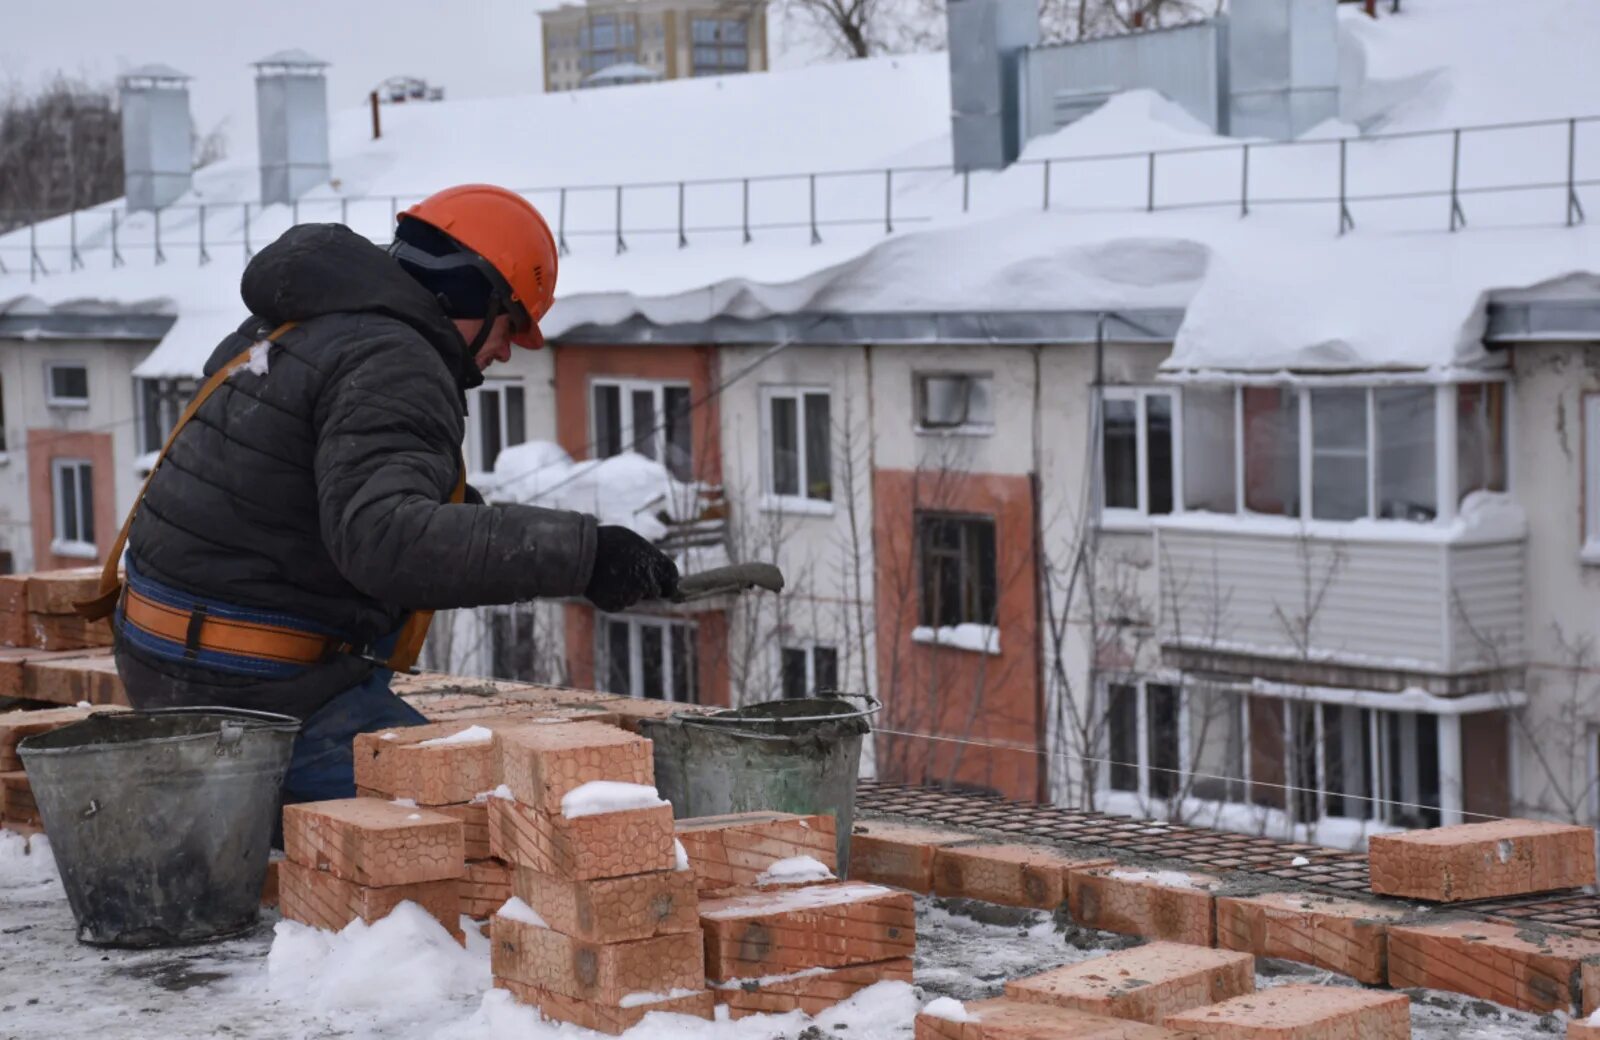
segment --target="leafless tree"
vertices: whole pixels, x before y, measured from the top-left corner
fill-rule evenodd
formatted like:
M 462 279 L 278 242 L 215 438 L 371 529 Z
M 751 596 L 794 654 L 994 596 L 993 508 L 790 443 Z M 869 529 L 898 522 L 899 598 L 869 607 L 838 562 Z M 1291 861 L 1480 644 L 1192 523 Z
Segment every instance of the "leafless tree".
M 14 87 L 0 100 L 0 231 L 117 197 L 123 193 L 123 173 L 121 127 L 114 90 L 60 76 L 32 95 Z

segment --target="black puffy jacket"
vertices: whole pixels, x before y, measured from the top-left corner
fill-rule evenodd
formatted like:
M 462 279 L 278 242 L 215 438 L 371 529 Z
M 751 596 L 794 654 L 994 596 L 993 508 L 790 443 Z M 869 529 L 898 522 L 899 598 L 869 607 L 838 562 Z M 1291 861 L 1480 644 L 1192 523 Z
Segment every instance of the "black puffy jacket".
M 203 404 L 155 474 L 131 529 L 128 558 L 142 574 L 178 589 L 244 607 L 279 611 L 326 625 L 361 644 L 394 631 L 409 608 L 446 609 L 581 594 L 592 571 L 596 525 L 587 515 L 529 507 L 446 503 L 456 482 L 464 432 L 465 390 L 482 382 L 467 345 L 434 299 L 379 248 L 339 224 L 295 226 L 254 258 L 243 275 L 242 296 L 253 317 L 219 344 L 205 368 L 208 375 L 285 321 L 299 323 L 269 348 L 265 375 L 241 368 Z M 241 677 L 154 658 L 121 642 L 116 650 L 119 670 L 136 707 L 216 703 L 306 716 L 334 695 L 367 677 L 371 664 L 340 654 L 287 681 Z

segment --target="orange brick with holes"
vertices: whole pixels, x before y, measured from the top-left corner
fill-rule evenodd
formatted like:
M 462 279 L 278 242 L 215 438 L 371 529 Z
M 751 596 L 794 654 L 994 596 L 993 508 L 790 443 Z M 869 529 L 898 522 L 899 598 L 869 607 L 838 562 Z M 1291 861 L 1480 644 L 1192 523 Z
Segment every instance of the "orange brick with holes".
M 558 725 L 531 724 L 498 730 L 495 742 L 500 764 L 500 777 L 520 804 L 552 814 L 561 812 L 561 799 L 574 789 L 592 781 L 618 781 L 654 786 L 653 755 L 651 741 L 614 727 L 587 720 Z
M 288 859 L 360 885 L 383 886 L 459 878 L 465 869 L 463 830 L 461 822 L 437 812 L 364 798 L 287 805 L 283 812 L 284 851 Z
M 820 862 L 831 871 L 837 868 L 836 820 L 829 815 L 806 816 L 773 812 L 753 812 L 678 820 L 675 834 L 683 846 L 702 894 L 756 885 L 757 879 L 774 864 L 782 860 L 806 855 Z
M 569 819 L 558 814 L 551 815 L 505 799 L 491 797 L 489 808 L 490 849 L 496 858 L 554 876 L 579 881 L 674 869 L 676 862 L 671 805 L 611 812 Z
M 1213 893 L 1222 883 L 1213 876 L 1175 871 L 1106 867 L 1070 870 L 1069 885 L 1069 910 L 1074 923 L 1096 929 L 1203 946 L 1215 945 Z
M 913 1040 L 1192 1040 L 1192 1034 L 1177 1032 L 1163 1027 L 1045 1005 L 1000 998 L 965 1004 L 968 1021 L 955 1021 L 922 1012 L 915 1018 Z
M 16 711 L 0 713 L 0 773 L 20 771 L 23 767 L 16 745 L 25 737 L 51 731 L 62 726 L 88 718 L 92 709 L 71 707 L 29 711 Z
M 476 802 L 429 807 L 434 811 L 462 821 L 465 857 L 468 861 L 489 859 L 492 855 L 489 843 L 487 800 Z
M 1389 929 L 1389 984 L 1395 988 L 1422 987 L 1456 992 L 1529 1012 L 1571 1011 L 1580 986 L 1581 964 L 1586 957 L 1600 955 L 1600 942 L 1570 936 L 1544 935 L 1518 926 L 1464 919 L 1435 924 L 1395 925 Z
M 808 973 L 762 980 L 748 980 L 718 985 L 714 991 L 716 1003 L 728 1006 L 730 1018 L 737 1019 L 753 1014 L 780 1014 L 798 1010 L 810 1015 L 817 1015 L 869 986 L 888 981 L 911 983 L 913 979 L 913 962 L 909 957 L 878 963 L 845 967 L 814 974 Z
M 973 836 L 959 831 L 919 825 L 876 820 L 857 822 L 852 831 L 850 873 L 852 879 L 890 885 L 924 894 L 932 892 L 935 854 L 940 847 L 973 842 Z
M 538 1008 L 545 1020 L 571 1023 L 583 1028 L 616 1036 L 640 1022 L 646 1014 L 657 1012 L 692 1016 L 710 1020 L 713 1016 L 715 1006 L 712 992 L 701 990 L 644 1002 L 629 1001 L 629 1007 L 611 1006 L 569 997 L 510 979 L 496 977 L 494 985 L 511 993 L 517 1002 Z
M 911 894 L 854 881 L 785 891 L 751 894 L 701 901 L 700 916 L 705 944 L 707 978 L 716 981 L 787 974 L 818 967 L 840 967 L 911 957 L 915 948 L 915 911 Z
M 1402 906 L 1307 893 L 1273 893 L 1250 897 L 1218 897 L 1216 901 L 1217 945 L 1223 948 L 1308 964 L 1342 974 L 1370 985 L 1384 985 L 1387 980 L 1387 940 L 1389 924 L 1405 917 L 1409 911 Z
M 459 920 L 458 881 L 454 879 L 377 887 L 359 885 L 289 860 L 278 863 L 278 893 L 280 914 L 285 918 L 323 929 L 337 931 L 356 919 L 371 923 L 386 917 L 402 901 L 415 902 L 460 942 L 463 938 Z
M 8 822 L 42 827 L 42 820 L 26 772 L 19 770 L 0 774 L 0 818 Z
M 1567 1040 L 1600 1040 L 1600 1025 L 1590 1025 L 1585 1020 L 1573 1019 L 1568 1021 L 1566 1032 Z
M 512 896 L 512 867 L 500 860 L 486 859 L 467 862 L 460 886 L 461 914 L 477 921 L 487 919 Z
M 702 990 L 706 985 L 704 949 L 699 935 L 681 933 L 622 943 L 599 944 L 567 936 L 547 927 L 497 914 L 491 918 L 491 965 L 494 975 L 569 997 L 615 1007 L 631 994 L 646 993 L 666 994 L 679 989 Z
M 427 806 L 465 803 L 498 785 L 497 763 L 492 736 L 466 743 L 432 744 L 428 742 L 448 739 L 474 728 L 490 731 L 508 722 L 496 719 L 470 719 L 394 728 L 357 735 L 353 742 L 356 785 L 393 798 L 406 798 Z
M 1288 985 L 1168 1016 L 1166 1026 L 1199 1037 L 1213 1037 L 1225 1040 L 1410 1040 L 1409 1000 L 1405 995 L 1338 986 Z
M 1254 958 L 1251 954 L 1158 941 L 1005 983 L 1005 995 L 1012 999 L 1067 1008 L 1158 1025 L 1169 1015 L 1254 992 Z
M 1585 886 L 1596 882 L 1595 834 L 1592 828 L 1543 821 L 1495 820 L 1486 822 L 1372 837 L 1369 842 L 1369 864 L 1372 890 L 1378 894 L 1445 902 L 1498 898 Z
M 960 897 L 1011 906 L 1052 910 L 1067 901 L 1070 870 L 1113 865 L 1113 860 L 1076 858 L 1046 847 L 1015 844 L 978 844 L 940 847 L 934 851 L 933 892 L 939 896 Z
M 512 890 L 556 931 L 587 941 L 599 943 L 624 942 L 668 934 L 685 933 L 699 934 L 698 900 L 693 874 L 688 871 L 657 871 L 613 878 L 578 880 L 561 878 L 526 867 L 515 867 Z

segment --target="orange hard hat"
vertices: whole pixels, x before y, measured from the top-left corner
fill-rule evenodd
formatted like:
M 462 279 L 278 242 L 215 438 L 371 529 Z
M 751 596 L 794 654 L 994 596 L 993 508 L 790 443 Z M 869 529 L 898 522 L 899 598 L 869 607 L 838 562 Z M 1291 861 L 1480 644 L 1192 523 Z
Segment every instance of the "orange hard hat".
M 465 184 L 442 190 L 404 211 L 399 217 L 418 220 L 444 233 L 483 260 L 499 276 L 510 296 L 505 302 L 513 317 L 513 343 L 534 350 L 544 344 L 537 324 L 552 306 L 558 270 L 558 250 L 556 241 L 543 217 L 530 202 L 510 190 L 486 184 Z

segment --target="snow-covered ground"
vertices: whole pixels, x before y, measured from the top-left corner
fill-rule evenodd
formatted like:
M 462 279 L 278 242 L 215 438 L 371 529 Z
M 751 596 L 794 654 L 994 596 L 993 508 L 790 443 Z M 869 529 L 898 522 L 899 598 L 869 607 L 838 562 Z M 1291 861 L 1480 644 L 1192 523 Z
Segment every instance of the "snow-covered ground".
M 15 1040 L 116 1037 L 120 1040 L 185 1040 L 189 1038 L 300 1038 L 488 1040 L 513 1036 L 541 1040 L 589 1035 L 573 1027 L 546 1023 L 490 987 L 487 938 L 470 929 L 464 951 L 421 911 L 407 906 L 372 927 L 357 923 L 336 935 L 285 922 L 266 924 L 246 938 L 188 949 L 144 951 L 105 950 L 76 943 L 72 918 L 45 842 L 36 840 L 34 852 L 16 835 L 0 831 L 0 1032 Z M 916 985 L 883 983 L 814 1018 L 799 1013 L 714 1023 L 678 1016 L 652 1015 L 628 1034 L 634 1040 L 780 1040 L 909 1040 L 914 1012 L 937 997 L 972 1000 L 998 995 L 1004 980 L 1103 954 L 1132 940 L 1059 925 L 1044 913 L 925 900 L 919 903 Z M 1447 994 L 1413 994 L 1413 1035 L 1420 1040 L 1533 1040 L 1555 1030 L 1560 1023 Z M 1340 978 L 1298 966 L 1263 961 L 1258 986 L 1310 981 L 1340 984 Z

